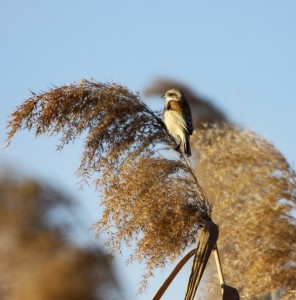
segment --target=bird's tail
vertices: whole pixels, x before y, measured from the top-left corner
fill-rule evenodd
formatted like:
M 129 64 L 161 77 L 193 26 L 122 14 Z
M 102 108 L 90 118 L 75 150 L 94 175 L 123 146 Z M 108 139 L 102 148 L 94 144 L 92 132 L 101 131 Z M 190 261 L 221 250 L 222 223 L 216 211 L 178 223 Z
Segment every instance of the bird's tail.
M 191 156 L 191 152 L 189 138 L 190 137 L 186 138 L 186 140 L 184 144 L 184 151 L 185 155 L 190 156 Z

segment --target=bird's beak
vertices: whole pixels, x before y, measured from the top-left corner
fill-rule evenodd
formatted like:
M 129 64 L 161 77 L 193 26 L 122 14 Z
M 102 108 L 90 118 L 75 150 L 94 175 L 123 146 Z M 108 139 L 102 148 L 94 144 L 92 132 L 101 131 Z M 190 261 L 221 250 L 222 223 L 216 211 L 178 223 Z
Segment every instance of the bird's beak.
M 161 98 L 165 98 L 165 95 L 161 95 Z

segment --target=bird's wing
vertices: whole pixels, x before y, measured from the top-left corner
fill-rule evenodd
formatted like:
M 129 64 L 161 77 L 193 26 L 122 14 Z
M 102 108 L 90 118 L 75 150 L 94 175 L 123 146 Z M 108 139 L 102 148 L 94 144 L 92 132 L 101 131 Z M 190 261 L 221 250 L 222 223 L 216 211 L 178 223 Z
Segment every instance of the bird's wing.
M 193 124 L 191 111 L 189 106 L 187 102 L 183 103 L 183 114 L 186 124 L 186 129 L 189 134 L 192 135 L 193 131 Z
M 185 116 L 186 128 L 187 131 L 191 136 L 193 132 L 193 123 L 191 115 L 190 115 L 186 117 Z

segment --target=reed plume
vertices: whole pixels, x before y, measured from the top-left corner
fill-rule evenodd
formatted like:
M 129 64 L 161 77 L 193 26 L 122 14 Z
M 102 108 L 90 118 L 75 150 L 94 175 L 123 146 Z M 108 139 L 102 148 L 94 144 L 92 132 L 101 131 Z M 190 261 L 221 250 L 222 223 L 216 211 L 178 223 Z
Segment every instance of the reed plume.
M 68 299 L 85 300 L 122 299 L 119 288 L 109 261 L 106 255 L 97 246 L 90 249 L 77 247 L 68 240 L 67 236 L 70 224 L 49 222 L 52 211 L 58 208 L 67 210 L 72 204 L 71 200 L 51 187 L 39 183 L 34 180 L 10 174 L 0 175 L 0 224 L 1 228 L 0 235 L 1 242 L 0 247 L 0 298 L 4 300 L 43 300 Z
M 220 233 L 219 244 L 225 277 L 228 282 L 239 288 L 241 296 L 251 299 L 268 294 L 272 290 L 280 290 L 284 292 L 295 289 L 296 283 L 296 220 L 294 215 L 296 204 L 296 175 L 284 157 L 274 146 L 258 135 L 248 130 L 243 130 L 231 125 L 226 125 L 222 127 L 212 127 L 195 134 L 192 140 L 192 147 L 198 157 L 198 165 L 196 169 L 196 175 L 203 186 L 215 209 L 213 213 L 213 221 L 219 224 Z
M 99 236 L 103 232 L 110 234 L 106 243 L 114 250 L 120 249 L 122 243 L 129 245 L 136 240 L 136 247 L 130 261 L 137 259 L 146 263 L 147 272 L 144 278 L 144 284 L 156 267 L 163 267 L 167 261 L 174 261 L 185 248 L 195 243 L 198 231 L 211 216 L 211 207 L 198 183 L 189 163 L 182 153 L 172 151 L 176 146 L 174 139 L 169 135 L 161 118 L 141 101 L 138 95 L 124 87 L 115 83 L 109 84 L 92 81 L 83 80 L 78 83 L 53 88 L 47 92 L 34 94 L 13 112 L 9 124 L 8 143 L 17 131 L 24 129 L 33 130 L 37 136 L 46 134 L 50 135 L 61 134 L 58 150 L 82 136 L 86 136 L 84 148 L 77 174 L 85 181 L 91 181 L 102 197 L 103 216 L 94 226 Z

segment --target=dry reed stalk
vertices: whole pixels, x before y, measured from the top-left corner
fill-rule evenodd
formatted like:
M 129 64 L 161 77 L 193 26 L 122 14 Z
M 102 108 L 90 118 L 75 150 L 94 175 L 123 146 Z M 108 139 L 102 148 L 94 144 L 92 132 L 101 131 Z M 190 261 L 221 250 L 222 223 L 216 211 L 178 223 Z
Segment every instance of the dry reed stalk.
M 182 258 L 162 285 L 153 298 L 153 300 L 157 300 L 161 299 L 161 298 L 167 289 L 179 272 L 190 258 L 195 255 L 196 249 L 193 249 Z
M 222 300 L 240 300 L 239 294 L 237 290 L 234 288 L 230 286 L 225 284 L 225 282 L 223 274 L 221 262 L 218 249 L 217 244 L 216 244 L 213 250 L 213 252 L 215 259 L 218 276 L 222 293 Z
M 225 283 L 222 269 L 221 262 L 218 250 L 217 245 L 216 245 L 213 250 L 213 252 L 215 260 L 217 270 L 218 274 L 218 277 L 220 285 L 223 294 L 223 290 Z
M 184 300 L 193 300 L 195 296 L 197 289 L 211 253 L 215 246 L 218 238 L 219 230 L 217 225 L 210 221 L 208 221 L 203 229 L 199 238 L 199 241 L 194 258 L 191 274 L 189 280 L 187 289 L 186 294 Z
M 195 298 L 196 292 L 203 274 L 208 262 L 211 253 L 213 252 L 215 258 L 222 295 L 222 300 L 239 300 L 240 298 L 237 289 L 225 284 L 222 269 L 221 263 L 216 242 L 218 238 L 218 226 L 212 222 L 208 221 L 202 231 L 199 239 L 199 243 L 197 248 L 192 250 L 185 256 L 182 259 L 176 266 L 169 276 L 157 292 L 153 298 L 153 300 L 160 300 L 163 295 L 178 273 L 188 260 L 194 255 L 194 259 L 192 269 L 185 297 L 185 300 L 190 300 Z

